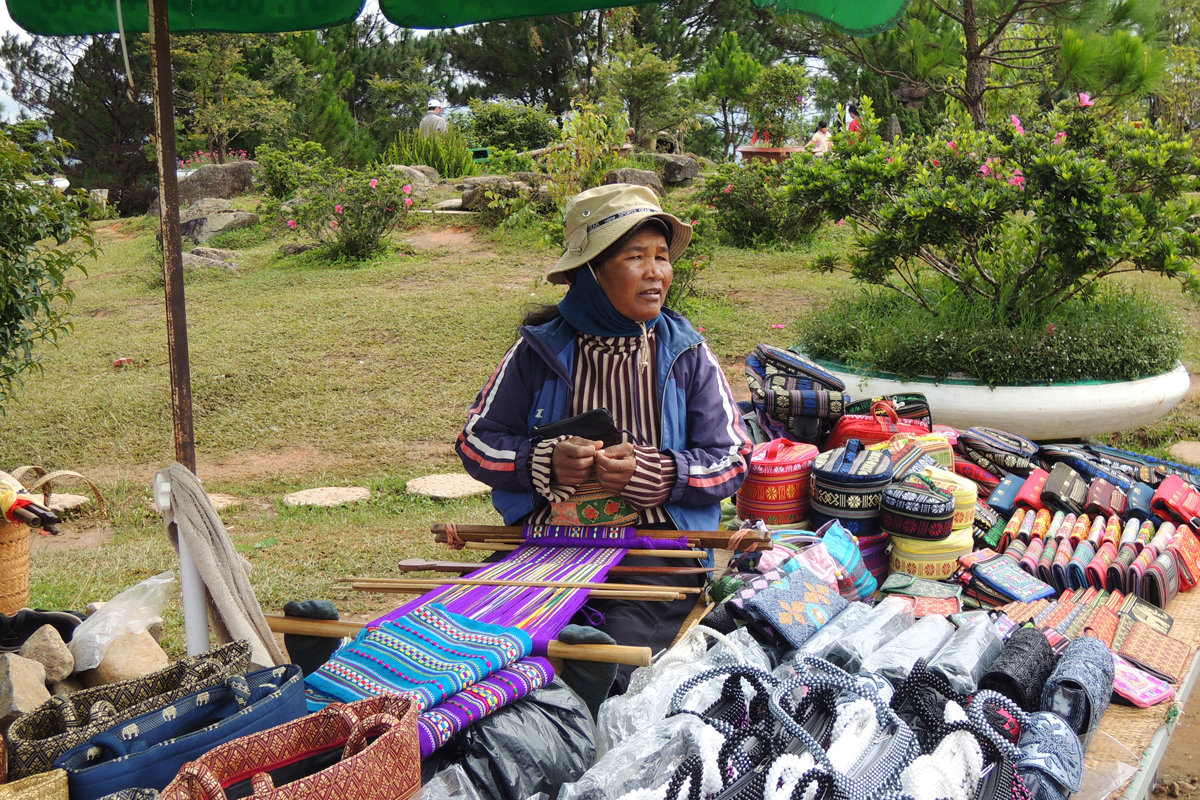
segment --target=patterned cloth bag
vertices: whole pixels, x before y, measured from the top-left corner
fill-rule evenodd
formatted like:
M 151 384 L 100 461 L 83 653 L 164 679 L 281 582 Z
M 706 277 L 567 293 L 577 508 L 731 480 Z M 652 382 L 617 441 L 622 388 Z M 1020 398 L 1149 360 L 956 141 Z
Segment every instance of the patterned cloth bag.
M 223 683 L 227 677 L 245 672 L 249 665 L 250 645 L 246 640 L 226 644 L 206 653 L 184 659 L 160 671 L 138 678 L 83 690 L 63 697 L 54 697 L 13 722 L 6 737 L 9 763 L 8 778 L 14 780 L 50 770 L 55 760 L 69 749 L 86 741 L 95 734 L 154 709 L 168 705 L 196 691 Z

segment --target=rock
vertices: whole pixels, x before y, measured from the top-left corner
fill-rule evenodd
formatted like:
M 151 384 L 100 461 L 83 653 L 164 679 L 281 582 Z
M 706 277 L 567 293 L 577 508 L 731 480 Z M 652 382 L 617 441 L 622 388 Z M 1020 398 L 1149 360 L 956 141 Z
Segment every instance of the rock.
M 217 493 L 209 493 L 206 495 L 218 513 L 243 503 L 242 499 L 232 495 Z
M 291 256 L 300 254 L 316 248 L 318 246 L 314 243 L 306 242 L 289 242 L 280 246 L 280 253 L 285 256 Z
M 604 185 L 620 183 L 625 183 L 649 187 L 661 198 L 665 193 L 663 184 L 656 172 L 629 167 L 621 167 L 607 172 L 603 177 L 601 183 Z
M 29 712 L 50 698 L 50 694 L 45 685 L 46 672 L 42 664 L 13 653 L 2 653 L 0 657 L 0 719 L 6 722 L 22 714 Z
M 336 507 L 369 499 L 370 491 L 363 487 L 321 487 L 295 492 L 284 496 L 283 500 L 284 506 L 295 507 L 304 506 L 329 507 Z
M 19 652 L 21 657 L 40 663 L 45 671 L 45 682 L 55 683 L 64 680 L 73 673 L 75 661 L 71 652 L 56 629 L 50 625 L 43 625 L 23 644 Z
M 1194 465 L 1200 465 L 1200 442 L 1190 441 L 1181 441 L 1171 446 L 1169 452 L 1172 458 L 1183 463 Z
M 149 632 L 134 633 L 127 633 L 117 636 L 109 645 L 99 665 L 95 668 L 79 674 L 86 686 L 91 687 L 139 677 L 166 668 L 170 663 L 165 653 Z
M 154 640 L 157 643 L 161 645 L 164 629 L 164 621 L 160 618 L 154 618 L 148 625 L 146 630 Z
M 393 164 L 388 166 L 390 169 L 405 176 L 409 183 L 422 185 L 435 183 L 436 177 L 432 178 L 423 171 L 410 166 Z M 436 176 L 436 170 L 434 172 Z
M 483 175 L 479 176 L 470 176 L 462 178 L 454 187 L 460 190 L 464 190 L 470 188 L 483 186 L 487 187 L 511 183 L 512 179 L 506 175 Z
M 92 498 L 88 496 L 68 493 L 55 493 L 51 495 L 49 509 L 61 517 L 69 515 L 76 510 L 88 505 L 92 502 Z M 129 358 L 129 361 L 132 365 L 133 360 Z
M 900 122 L 897 114 L 893 113 L 890 117 L 885 130 L 884 137 L 885 142 L 893 142 L 903 138 L 903 134 Z
M 178 188 L 180 205 L 184 206 L 205 198 L 215 198 L 230 199 L 246 193 L 253 189 L 254 170 L 259 166 L 256 161 L 237 161 L 224 164 L 206 164 L 198 168 L 191 174 L 179 181 Z M 147 213 L 152 216 L 159 216 L 158 198 L 154 199 Z
M 689 156 L 660 153 L 640 153 L 638 157 L 654 161 L 657 169 L 661 174 L 663 185 L 689 185 L 699 172 L 701 166 L 696 159 Z
M 85 608 L 85 612 L 87 616 L 91 616 L 100 610 L 106 605 L 106 601 L 94 601 L 87 604 Z
M 180 211 L 180 235 L 193 239 L 196 243 L 204 243 L 218 234 L 259 223 L 259 216 L 250 212 L 234 210 L 229 200 L 210 198 L 199 200 Z
M 192 254 L 200 257 L 229 262 L 233 262 L 245 256 L 242 252 L 210 247 L 199 246 L 194 248 L 190 251 Z
M 463 473 L 449 473 L 421 477 L 408 481 L 406 488 L 407 493 L 439 499 L 450 499 L 468 497 L 485 494 L 491 492 L 491 487 Z
M 433 167 L 426 165 L 411 165 L 410 168 L 418 171 L 425 175 L 431 182 L 438 183 L 441 179 L 440 173 Z
M 54 696 L 66 696 L 82 690 L 87 687 L 76 677 L 69 677 L 50 686 L 50 693 Z
M 437 211 L 462 210 L 462 198 L 452 198 L 439 202 L 432 207 L 432 210 Z
M 198 256 L 193 253 L 182 253 L 182 265 L 185 270 L 222 269 L 236 273 L 237 269 L 236 265 L 230 262 L 216 259 Z
M 506 196 L 515 196 L 519 192 L 528 192 L 532 190 L 531 185 L 522 181 L 512 180 L 505 176 L 479 176 L 471 178 L 464 178 L 465 186 L 462 191 L 462 210 L 480 211 L 486 209 L 488 200 L 486 194 L 490 191 Z M 475 182 L 479 177 L 488 178 L 488 182 Z

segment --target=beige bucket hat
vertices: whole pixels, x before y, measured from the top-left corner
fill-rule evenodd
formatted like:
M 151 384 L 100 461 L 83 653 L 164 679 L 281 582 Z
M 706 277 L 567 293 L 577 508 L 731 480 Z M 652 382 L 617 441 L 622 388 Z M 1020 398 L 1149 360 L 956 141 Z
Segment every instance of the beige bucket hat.
M 630 184 L 610 184 L 587 190 L 574 197 L 567 203 L 564 226 L 567 250 L 545 277 L 550 283 L 567 284 L 567 273 L 589 262 L 631 229 L 648 218 L 656 217 L 664 221 L 671 231 L 669 254 L 673 264 L 682 254 L 692 237 L 692 227 L 671 214 L 662 211 L 655 193 L 648 187 Z

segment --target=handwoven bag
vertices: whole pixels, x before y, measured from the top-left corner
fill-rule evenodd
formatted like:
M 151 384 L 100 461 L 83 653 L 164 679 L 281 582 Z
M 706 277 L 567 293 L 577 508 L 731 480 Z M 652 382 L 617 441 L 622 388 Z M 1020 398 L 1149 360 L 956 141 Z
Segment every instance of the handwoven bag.
M 859 542 L 835 519 L 818 528 L 815 535 L 820 538 L 829 554 L 838 565 L 837 583 L 840 595 L 850 601 L 867 599 L 875 592 L 878 584 L 875 576 L 869 569 L 865 563 Z
M 1181 591 L 1188 591 L 1200 581 L 1200 543 L 1189 526 L 1181 525 L 1177 529 L 1169 547 L 1176 557 L 1178 567 Z
M 870 449 L 886 448 L 893 456 L 893 461 L 898 462 L 897 454 L 904 452 L 910 447 L 916 447 L 918 451 L 927 455 L 941 468 L 952 471 L 954 467 L 954 453 L 945 435 L 941 433 L 911 434 L 902 433 L 891 437 L 883 442 L 869 445 Z M 898 467 L 897 472 L 901 474 Z
M 972 552 L 974 544 L 973 532 L 972 528 L 956 529 L 949 537 L 938 541 L 910 538 L 893 535 L 890 565 L 893 572 L 905 572 L 921 578 L 940 580 L 950 577 L 957 568 L 958 558 Z
M 224 800 L 232 787 L 236 796 L 262 800 L 406 800 L 421 789 L 421 765 L 417 731 L 418 708 L 413 697 L 385 694 L 346 704 L 335 703 L 294 721 L 220 745 L 199 758 L 184 765 L 162 794 L 163 800 Z
M 935 541 L 944 540 L 952 534 L 955 511 L 955 500 L 951 493 L 939 487 L 927 476 L 913 476 L 898 484 L 893 484 L 883 490 L 881 501 L 880 530 L 893 536 Z
M 743 519 L 762 519 L 767 525 L 787 525 L 803 520 L 809 509 L 809 481 L 812 463 L 819 452 L 814 445 L 795 442 L 784 439 L 776 439 L 754 447 L 746 477 L 737 494 L 736 504 L 738 516 Z
M 17 779 L 52 769 L 55 760 L 69 749 L 85 741 L 94 734 L 147 712 L 167 705 L 198 690 L 223 683 L 227 677 L 244 672 L 249 667 L 250 645 L 244 639 L 220 646 L 209 652 L 183 659 L 164 669 L 142 677 L 87 689 L 65 696 L 53 697 L 12 723 L 6 736 L 10 779 Z
M 844 446 L 823 452 L 813 461 L 810 518 L 815 526 L 823 525 L 833 519 L 839 520 L 849 533 L 856 536 L 869 536 L 878 532 L 878 520 L 882 491 L 892 480 L 892 464 L 890 456 L 886 451 L 867 451 L 860 440 L 852 439 Z
M 929 427 L 920 422 L 905 420 L 900 418 L 893 407 L 887 401 L 872 404 L 871 413 L 863 415 L 844 415 L 837 421 L 822 445 L 826 450 L 842 446 L 851 439 L 857 439 L 866 444 L 881 443 L 899 434 L 926 435 L 930 433 Z
M 981 426 L 969 428 L 960 434 L 957 445 L 960 454 L 1000 478 L 1011 473 L 1027 476 L 1037 465 L 1034 459 L 1038 451 L 1037 445 L 1025 437 L 996 429 Z
M 1114 515 L 1123 516 L 1126 511 L 1126 496 L 1124 492 L 1113 484 L 1102 478 L 1094 478 L 1089 485 L 1085 503 L 1085 510 L 1090 515 L 1108 517 Z
M 1088 496 L 1088 484 L 1081 475 L 1065 463 L 1057 463 L 1050 469 L 1048 477 L 1042 491 L 1042 501 L 1044 505 L 1063 512 L 1078 515 L 1084 512 Z
M 1087 481 L 1102 479 L 1123 490 L 1127 490 L 1135 479 L 1131 474 L 1120 469 L 1107 466 L 1091 453 L 1078 446 L 1066 444 L 1043 444 L 1039 446 L 1038 457 L 1046 464 L 1048 469 L 1054 464 L 1063 463 L 1069 466 Z
M 1045 508 L 1042 498 L 1042 493 L 1049 476 L 1048 472 L 1039 468 L 1034 468 L 1026 477 L 1021 487 L 1016 494 L 1015 502 L 1017 506 L 1032 509 L 1036 511 Z
M 165 788 L 182 765 L 222 743 L 296 719 L 307 713 L 302 671 L 291 664 L 228 677 L 223 685 L 206 688 L 96 734 L 59 757 L 54 764 L 68 773 L 71 800 L 96 800 L 109 793 L 128 788 Z
M 10 783 L 0 784 L 0 800 L 68 800 L 68 785 L 66 773 L 62 770 L 52 770 L 24 778 Z
M 752 403 L 762 428 L 774 437 L 787 435 L 800 441 L 816 443 L 823 439 L 836 419 L 841 417 L 850 396 L 844 394 L 845 385 L 842 381 L 794 351 L 787 350 L 761 343 L 746 357 L 745 372 Z
M 1170 475 L 1159 484 L 1151 501 L 1151 508 L 1162 518 L 1195 528 L 1200 527 L 1200 491 L 1177 475 Z
M 885 402 L 892 406 L 899 418 L 921 423 L 929 430 L 934 430 L 930 408 L 926 395 L 919 393 L 897 393 L 856 400 L 848 404 L 845 410 L 845 414 L 865 414 L 870 413 L 874 403 Z
M 865 567 L 878 582 L 886 578 L 890 570 L 889 554 L 891 538 L 886 532 L 874 535 L 866 536 L 860 535 L 856 537 L 860 554 Z
M 952 524 L 954 531 L 972 528 L 974 524 L 975 506 L 978 494 L 976 485 L 971 481 L 953 472 L 935 467 L 931 467 L 924 470 L 922 474 L 930 479 L 938 488 L 951 494 L 954 498 L 955 508 Z

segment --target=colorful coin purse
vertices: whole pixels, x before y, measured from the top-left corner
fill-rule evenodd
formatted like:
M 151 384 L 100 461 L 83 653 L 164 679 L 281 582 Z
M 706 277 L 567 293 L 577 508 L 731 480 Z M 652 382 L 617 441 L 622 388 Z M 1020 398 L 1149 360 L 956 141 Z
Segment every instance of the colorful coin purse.
M 785 642 L 797 648 L 814 633 L 848 605 L 847 601 L 810 571 L 802 566 L 788 575 L 787 585 L 776 585 L 757 593 L 746 602 L 745 610 L 759 625 L 764 626 Z

